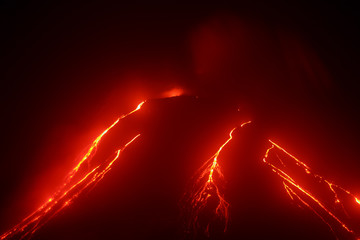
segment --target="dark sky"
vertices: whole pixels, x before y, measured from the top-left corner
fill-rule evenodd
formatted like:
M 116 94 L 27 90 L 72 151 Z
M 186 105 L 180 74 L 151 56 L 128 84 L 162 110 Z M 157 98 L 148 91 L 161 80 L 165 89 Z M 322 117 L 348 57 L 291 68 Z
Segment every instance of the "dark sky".
M 88 1 L 84 3 L 1 1 L 1 95 L 2 157 L 0 163 L 0 230 L 4 231 L 38 206 L 47 198 L 73 164 L 73 159 L 79 156 L 93 138 L 121 114 L 130 110 L 145 98 L 160 97 L 162 92 L 175 87 L 180 87 L 202 99 L 204 115 L 187 112 L 189 105 L 174 104 L 181 114 L 174 123 L 158 124 L 159 133 L 149 132 L 156 139 L 144 143 L 145 153 L 129 154 L 131 159 L 148 158 L 168 167 L 146 166 L 153 171 L 168 172 L 161 177 L 173 177 L 172 182 L 181 188 L 192 174 L 187 164 L 192 163 L 190 156 L 210 156 L 227 135 L 231 120 L 226 119 L 229 109 L 240 107 L 243 119 L 250 118 L 257 121 L 258 130 L 254 130 L 255 138 L 272 138 L 284 144 L 299 157 L 312 160 L 314 168 L 355 192 L 360 192 L 358 172 L 360 168 L 357 152 L 359 143 L 359 62 L 360 46 L 359 15 L 354 3 L 347 1 L 332 3 L 325 1 L 234 1 L 186 3 L 180 2 L 154 3 L 134 2 L 127 4 L 119 2 Z M 139 183 L 123 186 L 129 196 L 120 207 L 114 209 L 100 204 L 116 205 L 123 191 L 119 183 L 119 193 L 105 204 L 95 192 L 79 201 L 88 204 L 72 206 L 70 210 L 52 222 L 48 230 L 39 233 L 39 239 L 53 238 L 55 234 L 60 239 L 99 239 L 109 225 L 108 239 L 116 239 L 116 230 L 123 231 L 122 239 L 133 239 L 131 234 L 140 231 L 135 239 L 159 236 L 168 237 L 177 235 L 175 224 L 161 228 L 166 221 L 177 222 L 177 216 L 162 214 L 168 210 L 159 210 L 158 225 L 147 218 L 155 211 L 151 205 L 154 201 L 159 209 L 162 204 L 175 213 L 173 204 L 183 189 L 169 190 L 171 184 L 164 184 L 153 190 L 161 195 L 152 194 L 148 188 Z M 255 212 L 265 211 L 264 216 L 244 224 L 234 216 L 236 228 L 246 226 L 236 234 L 230 229 L 231 236 L 241 236 L 241 231 L 251 240 L 252 229 L 270 229 L 265 220 L 271 220 L 272 208 L 261 206 Z M 111 199 L 110 189 L 118 186 L 109 180 L 104 185 L 104 190 L 96 190 Z M 290 230 L 280 236 L 287 240 L 292 233 L 301 234 L 301 230 L 288 223 Z M 110 177 L 114 182 L 135 180 L 127 175 L 123 177 Z M 152 122 L 167 117 L 169 109 L 164 109 Z M 183 162 L 178 147 L 186 149 L 187 160 Z M 283 213 L 276 219 L 283 223 L 291 214 Z M 195 134 L 222 139 L 205 141 Z M 183 180 L 177 167 L 189 170 Z M 148 184 L 153 186 L 162 182 L 158 177 Z M 305 214 L 298 219 L 294 217 L 293 221 L 303 223 Z M 136 199 L 149 197 L 148 204 Z M 155 150 L 149 150 L 152 142 L 157 142 Z M 199 144 L 201 150 L 191 148 L 192 144 Z M 225 115 L 212 119 L 211 113 Z M 134 186 L 148 190 L 139 193 Z M 173 137 L 168 135 L 171 128 L 175 128 Z M 91 215 L 87 209 L 94 209 L 98 212 Z M 128 169 L 142 168 L 140 163 Z M 183 126 L 189 128 L 184 132 L 178 131 Z M 249 153 L 254 160 L 258 153 Z M 199 119 L 208 123 L 202 127 Z M 233 194 L 233 199 L 240 199 L 239 195 Z M 90 228 L 97 229 L 83 235 Z M 252 210 L 257 205 L 248 203 Z M 189 124 L 193 117 L 199 120 Z M 137 211 L 135 203 L 141 203 Z M 194 171 L 198 165 L 189 167 Z M 170 164 L 167 159 L 177 163 Z M 166 143 L 167 149 L 161 148 Z

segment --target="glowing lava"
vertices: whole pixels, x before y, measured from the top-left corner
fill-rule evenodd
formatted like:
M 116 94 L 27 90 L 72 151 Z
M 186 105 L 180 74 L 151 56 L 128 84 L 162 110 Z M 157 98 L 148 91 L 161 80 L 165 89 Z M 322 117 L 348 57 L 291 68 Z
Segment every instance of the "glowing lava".
M 220 181 L 223 177 L 218 161 L 218 157 L 223 149 L 232 139 L 232 134 L 238 128 L 233 128 L 229 134 L 229 138 L 225 141 L 214 155 L 202 165 L 195 175 L 196 180 L 189 193 L 185 193 L 185 210 L 187 215 L 186 218 L 186 233 L 195 235 L 199 234 L 204 234 L 209 237 L 212 223 L 222 227 L 224 233 L 227 229 L 229 216 L 228 211 L 229 203 L 225 200 L 224 196 L 221 192 Z M 249 121 L 240 125 L 242 127 L 252 121 Z
M 110 171 L 113 164 L 118 158 L 121 152 L 141 135 L 139 134 L 135 136 L 123 146 L 106 159 L 102 159 L 98 165 L 90 169 L 89 168 L 89 163 L 95 154 L 99 143 L 104 135 L 122 119 L 139 110 L 144 103 L 143 101 L 132 111 L 120 117 L 110 126 L 95 139 L 87 152 L 77 165 L 72 170 L 69 174 L 65 183 L 44 204 L 14 227 L 0 236 L 0 240 L 9 239 L 29 239 L 34 233 L 63 209 L 70 204 L 83 192 L 98 183 L 105 175 L 109 171 Z
M 360 226 L 358 222 L 360 218 L 360 200 L 347 190 L 333 183 L 321 176 L 315 173 L 304 163 L 289 153 L 273 141 L 269 140 L 272 146 L 268 148 L 263 159 L 263 160 L 283 181 L 283 185 L 289 197 L 300 206 L 305 206 L 317 215 L 323 222 L 327 224 L 336 237 L 346 238 L 359 239 L 360 233 Z

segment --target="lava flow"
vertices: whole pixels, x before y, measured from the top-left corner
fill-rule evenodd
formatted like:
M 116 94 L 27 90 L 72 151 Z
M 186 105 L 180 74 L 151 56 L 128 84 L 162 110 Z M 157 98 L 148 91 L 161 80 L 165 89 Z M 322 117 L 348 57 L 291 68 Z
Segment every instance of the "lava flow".
M 196 180 L 190 192 L 185 194 L 185 210 L 187 211 L 186 222 L 186 233 L 191 235 L 204 234 L 209 237 L 210 235 L 210 230 L 212 223 L 222 227 L 224 233 L 227 229 L 229 216 L 228 211 L 229 203 L 225 200 L 224 196 L 221 192 L 221 183 L 217 182 L 223 179 L 223 175 L 218 162 L 218 157 L 223 149 L 233 138 L 232 134 L 238 128 L 236 127 L 230 131 L 228 139 L 221 146 L 216 153 L 201 166 L 195 175 Z M 249 121 L 240 125 L 242 127 L 252 121 Z
M 121 152 L 136 139 L 140 136 L 140 134 L 136 135 L 119 149 L 114 152 L 112 156 L 102 160 L 98 165 L 90 169 L 89 168 L 89 163 L 95 154 L 99 143 L 104 135 L 116 125 L 122 119 L 139 110 L 144 103 L 143 101 L 132 111 L 120 117 L 94 140 L 87 152 L 77 165 L 72 169 L 68 176 L 66 181 L 44 204 L 14 227 L 0 236 L 0 240 L 9 239 L 29 239 L 34 233 L 63 209 L 69 205 L 83 192 L 91 187 L 96 185 L 105 175 L 109 171 L 110 171 L 113 164 L 118 158 Z
M 294 201 L 300 206 L 307 208 L 317 215 L 324 223 L 326 223 L 335 236 L 341 238 L 360 239 L 360 225 L 358 224 L 360 220 L 360 200 L 347 190 L 339 186 L 319 175 L 314 173 L 306 164 L 289 153 L 273 141 L 269 140 L 272 146 L 268 148 L 263 159 L 264 162 L 282 179 L 284 188 L 289 196 Z

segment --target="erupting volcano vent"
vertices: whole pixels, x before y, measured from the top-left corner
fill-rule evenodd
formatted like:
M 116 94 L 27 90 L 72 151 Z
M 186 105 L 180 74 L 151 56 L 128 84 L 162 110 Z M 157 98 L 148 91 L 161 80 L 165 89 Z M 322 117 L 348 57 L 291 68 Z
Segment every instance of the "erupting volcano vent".
M 308 209 L 319 217 L 330 229 L 335 236 L 342 239 L 360 239 L 360 199 L 342 187 L 313 172 L 311 168 L 269 139 L 270 146 L 266 151 L 263 161 L 275 174 L 281 178 L 285 191 L 298 206 Z M 119 143 L 109 136 L 114 133 L 124 138 L 122 133 L 117 132 L 118 126 L 124 126 L 126 120 L 132 120 L 130 116 L 125 120 L 121 120 L 141 109 L 143 101 L 132 111 L 119 118 L 95 139 L 84 156 L 69 173 L 64 184 L 41 206 L 17 225 L 0 236 L 0 240 L 17 239 L 30 239 L 35 232 L 82 194 L 96 185 L 110 170 L 122 151 L 124 150 L 140 136 L 140 131 L 145 137 L 146 133 L 138 129 L 132 129 L 130 136 L 125 136 L 126 142 Z M 198 170 L 195 174 L 189 191 L 185 192 L 183 199 L 185 230 L 186 237 L 193 239 L 221 239 L 228 226 L 229 218 L 229 204 L 224 195 L 224 177 L 219 162 L 221 153 L 233 139 L 233 133 L 251 122 L 247 121 L 229 131 L 229 136 L 214 154 Z M 106 147 L 105 151 L 100 147 Z M 112 144 L 116 146 L 107 146 Z
M 53 195 L 53 196 L 35 211 L 11 229 L 0 236 L 0 240 L 9 239 L 28 239 L 40 228 L 58 213 L 73 202 L 79 195 L 89 188 L 94 186 L 104 177 L 107 172 L 111 170 L 112 166 L 119 156 L 122 151 L 136 139 L 141 135 L 139 134 L 136 135 L 119 149 L 105 159 L 101 159 L 99 163 L 93 167 L 88 167 L 91 166 L 90 162 L 96 153 L 97 147 L 103 136 L 107 134 L 112 128 L 120 122 L 120 120 L 139 110 L 144 103 L 143 101 L 132 111 L 120 117 L 110 126 L 95 139 L 85 155 L 69 174 L 66 181 Z
M 327 224 L 336 237 L 343 239 L 360 239 L 360 227 L 359 223 L 360 217 L 360 200 L 347 190 L 336 184 L 315 173 L 304 163 L 289 153 L 273 141 L 269 140 L 272 146 L 268 148 L 263 159 L 264 163 L 268 165 L 274 173 L 276 173 L 282 180 L 284 188 L 289 196 L 298 206 L 307 208 L 317 215 L 323 222 Z

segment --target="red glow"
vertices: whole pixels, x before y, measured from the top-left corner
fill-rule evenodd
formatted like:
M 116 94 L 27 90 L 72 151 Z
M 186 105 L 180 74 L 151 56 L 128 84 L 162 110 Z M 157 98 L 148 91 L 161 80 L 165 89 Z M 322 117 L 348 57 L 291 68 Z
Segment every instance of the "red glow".
M 140 136 L 140 134 L 136 135 L 121 148 L 114 152 L 113 155 L 106 159 L 102 159 L 102 162 L 95 167 L 82 173 L 80 170 L 84 164 L 89 162 L 96 152 L 97 147 L 103 136 L 117 124 L 118 124 L 120 120 L 133 113 L 139 110 L 144 103 L 143 101 L 134 110 L 120 117 L 110 126 L 95 139 L 87 152 L 77 165 L 72 170 L 69 174 L 67 180 L 59 190 L 54 193 L 52 197 L 47 200 L 44 204 L 14 227 L 0 236 L 0 240 L 9 239 L 21 239 L 28 238 L 58 213 L 73 202 L 82 192 L 100 181 L 111 168 L 113 164 L 118 158 L 121 152 L 136 139 Z
M 163 93 L 162 96 L 162 97 L 166 98 L 171 97 L 175 97 L 180 96 L 184 94 L 184 90 L 181 88 L 174 88 L 170 90 Z
M 356 212 L 353 211 L 356 206 L 352 206 L 352 203 L 360 204 L 360 201 L 351 193 L 347 190 L 335 184 L 324 178 L 324 177 L 314 173 L 306 164 L 295 157 L 277 144 L 270 140 L 269 141 L 272 145 L 267 150 L 263 159 L 264 162 L 281 178 L 282 178 L 284 187 L 291 199 L 308 208 L 324 221 L 329 227 L 332 232 L 337 235 L 344 231 L 354 237 L 357 237 L 360 233 L 360 228 L 352 219 L 360 216 L 356 216 Z M 308 178 L 314 184 L 303 184 L 302 182 Z M 348 199 L 353 199 L 353 201 L 349 203 Z M 269 153 L 274 152 L 274 154 Z M 326 195 L 323 194 L 324 191 Z

